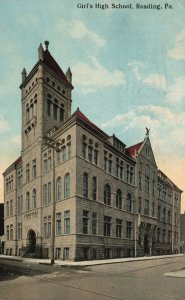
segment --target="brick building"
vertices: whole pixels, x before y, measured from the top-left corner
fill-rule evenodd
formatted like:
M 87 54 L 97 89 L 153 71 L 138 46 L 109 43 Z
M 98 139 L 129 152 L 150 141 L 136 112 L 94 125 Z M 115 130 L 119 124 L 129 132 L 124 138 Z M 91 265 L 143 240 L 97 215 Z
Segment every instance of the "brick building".
M 152 255 L 179 252 L 179 218 L 181 202 L 181 190 L 164 174 L 157 167 L 150 142 L 148 129 L 144 140 L 136 145 L 128 147 L 114 135 L 109 136 L 88 119 L 79 109 L 71 115 L 72 91 L 72 74 L 69 67 L 65 75 L 48 50 L 48 42 L 45 42 L 46 50 L 40 45 L 38 50 L 39 60 L 28 75 L 24 68 L 22 72 L 22 83 L 20 87 L 22 94 L 22 141 L 21 156 L 9 167 L 4 171 L 5 217 L 5 233 L 6 237 L 5 250 L 6 254 L 46 257 L 57 259 L 81 260 L 110 258 L 145 255 Z

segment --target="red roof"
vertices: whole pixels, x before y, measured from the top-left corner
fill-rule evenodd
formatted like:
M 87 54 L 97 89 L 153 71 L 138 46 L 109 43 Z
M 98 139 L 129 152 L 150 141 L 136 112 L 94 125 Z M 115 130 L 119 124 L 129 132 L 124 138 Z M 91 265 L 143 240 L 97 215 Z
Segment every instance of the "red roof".
M 126 149 L 129 156 L 134 157 L 136 154 L 140 149 L 143 143 L 143 141 L 139 143 L 129 147 Z
M 109 138 L 109 136 L 103 131 L 88 119 L 79 109 L 78 107 L 77 110 L 73 113 L 71 117 L 75 116 L 75 115 L 84 121 L 90 126 L 96 130 L 107 138 Z
M 44 52 L 44 56 L 43 63 L 55 72 L 62 80 L 73 88 L 72 84 L 70 83 L 66 77 L 66 76 L 60 67 L 52 56 L 48 50 L 45 50 Z

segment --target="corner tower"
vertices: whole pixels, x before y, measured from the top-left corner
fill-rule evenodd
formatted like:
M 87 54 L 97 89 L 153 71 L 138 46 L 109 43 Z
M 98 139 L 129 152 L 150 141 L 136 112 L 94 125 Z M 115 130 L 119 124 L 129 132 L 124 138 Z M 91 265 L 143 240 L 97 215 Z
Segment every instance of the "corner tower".
M 72 75 L 70 69 L 70 67 L 65 74 L 50 53 L 48 49 L 49 43 L 47 40 L 45 43 L 45 51 L 41 43 L 38 49 L 38 61 L 28 75 L 27 75 L 25 67 L 22 72 L 22 83 L 20 87 L 22 94 L 22 152 L 28 148 L 44 136 L 46 132 L 54 127 L 59 128 L 71 115 L 71 93 L 73 88 L 72 83 Z

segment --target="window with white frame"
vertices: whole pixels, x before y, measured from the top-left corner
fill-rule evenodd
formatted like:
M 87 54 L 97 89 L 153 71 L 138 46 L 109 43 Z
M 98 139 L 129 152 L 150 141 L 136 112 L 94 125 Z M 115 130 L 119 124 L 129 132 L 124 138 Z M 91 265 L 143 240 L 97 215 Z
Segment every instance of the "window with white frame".
M 68 210 L 64 212 L 64 234 L 70 234 L 70 210 Z

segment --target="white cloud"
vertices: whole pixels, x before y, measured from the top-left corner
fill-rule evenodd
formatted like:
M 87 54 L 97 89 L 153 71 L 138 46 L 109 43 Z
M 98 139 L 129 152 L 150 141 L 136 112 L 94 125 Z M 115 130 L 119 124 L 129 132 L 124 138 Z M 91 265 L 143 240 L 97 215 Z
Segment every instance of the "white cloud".
M 10 140 L 8 142 L 12 145 L 16 147 L 19 147 L 20 150 L 21 146 L 21 135 L 18 135 L 18 134 L 10 138 Z
M 175 83 L 169 86 L 168 85 L 167 92 L 167 97 L 166 95 L 167 100 L 171 102 L 172 103 L 181 103 L 181 102 L 185 97 L 185 77 L 180 77 L 175 79 Z
M 142 80 L 142 77 L 140 73 L 140 69 L 146 67 L 146 66 L 147 65 L 142 62 L 138 61 L 134 61 L 130 63 L 127 64 L 132 67 L 133 72 L 135 76 L 138 81 Z
M 77 39 L 87 39 L 94 43 L 99 47 L 105 47 L 106 43 L 106 40 L 102 37 L 99 35 L 94 31 L 88 28 L 87 27 L 82 21 L 78 20 L 74 20 L 71 25 L 69 29 L 71 36 Z
M 133 110 L 126 113 L 117 115 L 113 118 L 102 124 L 102 128 L 109 131 L 114 132 L 124 139 L 125 136 L 139 136 L 141 132 L 145 132 L 145 127 L 152 128 L 150 133 L 151 137 L 154 142 L 153 146 L 156 152 L 160 155 L 164 152 L 169 154 L 169 157 L 184 157 L 185 149 L 185 112 L 176 112 L 166 107 L 151 105 L 145 105 L 137 107 Z
M 163 90 L 167 89 L 166 88 L 166 81 L 165 77 L 159 74 L 151 74 L 147 76 L 143 81 L 143 83 L 155 88 Z
M 176 39 L 178 42 L 182 42 L 180 41 L 185 40 L 185 28 L 177 35 Z
M 122 85 L 126 83 L 124 73 L 121 71 L 116 69 L 112 71 L 107 70 L 104 66 L 103 67 L 95 57 L 91 57 L 93 65 L 94 66 L 91 66 L 85 63 L 79 62 L 77 64 L 73 69 L 73 73 L 74 83 L 77 85 L 82 86 L 84 94 L 85 93 L 93 92 L 95 87 L 95 89 L 100 88 L 105 88 L 109 86 L 115 86 Z
M 0 133 L 6 131 L 10 130 L 9 129 L 9 123 L 5 120 L 3 115 L 0 115 Z
M 173 58 L 178 60 L 185 59 L 185 42 L 183 42 L 178 45 L 177 46 L 177 47 L 173 49 L 168 52 L 168 55 Z

